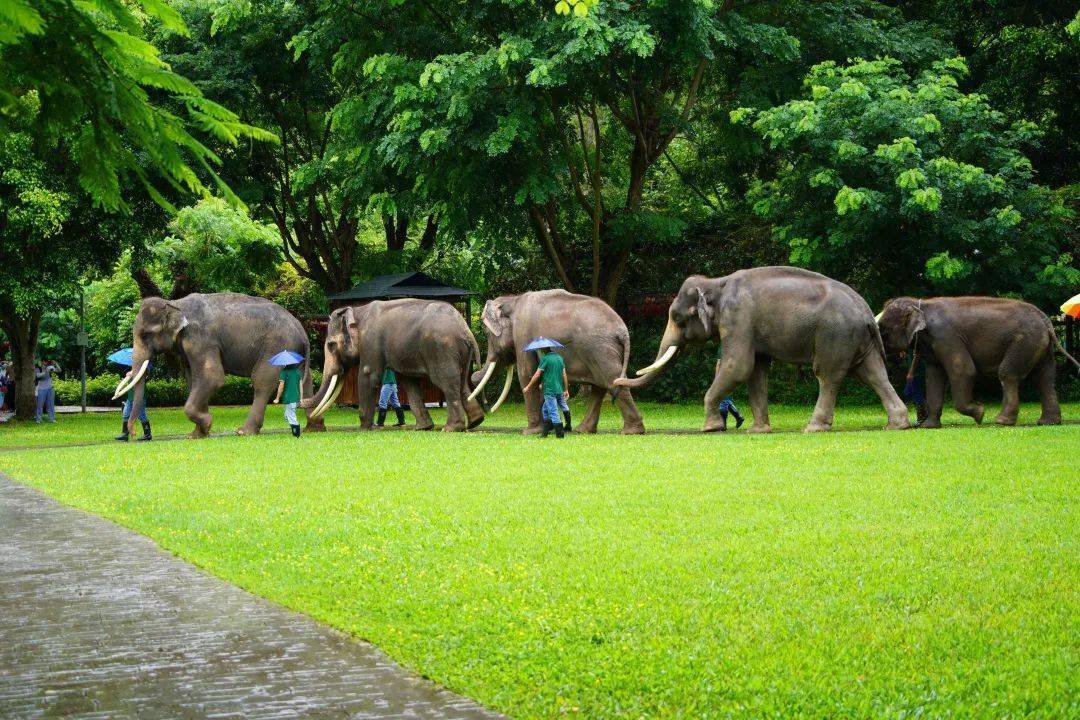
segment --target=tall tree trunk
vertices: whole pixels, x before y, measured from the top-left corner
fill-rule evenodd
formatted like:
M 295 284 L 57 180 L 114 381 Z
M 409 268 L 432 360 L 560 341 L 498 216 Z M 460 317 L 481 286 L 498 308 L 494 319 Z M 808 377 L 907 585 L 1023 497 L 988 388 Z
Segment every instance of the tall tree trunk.
M 33 421 L 36 407 L 36 400 L 34 370 L 34 361 L 37 350 L 42 310 L 35 310 L 25 317 L 4 311 L 7 316 L 2 324 L 3 330 L 8 337 L 12 347 L 13 372 L 15 380 L 15 403 L 16 419 Z

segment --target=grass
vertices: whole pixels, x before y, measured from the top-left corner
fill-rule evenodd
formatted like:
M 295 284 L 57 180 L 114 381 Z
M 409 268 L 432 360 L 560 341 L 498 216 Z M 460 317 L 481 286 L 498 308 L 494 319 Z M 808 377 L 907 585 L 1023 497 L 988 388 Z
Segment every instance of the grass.
M 943 431 L 704 436 L 693 432 L 539 440 L 504 431 L 463 435 L 399 432 L 282 436 L 1 452 L 0 470 L 65 502 L 116 520 L 231 582 L 376 643 L 403 664 L 515 717 L 1075 717 L 1080 711 L 1077 672 L 1080 661 L 1080 426 L 997 428 L 950 415 Z M 701 408 L 645 405 L 642 409 L 649 429 L 698 429 Z M 837 414 L 838 429 L 871 428 L 884 423 L 881 408 L 844 408 Z M 772 424 L 783 431 L 801 429 L 811 409 L 776 407 Z M 520 406 L 496 416 L 504 429 L 521 428 Z M 243 411 L 217 411 L 218 429 L 238 426 Z M 96 435 L 113 433 L 114 418 L 82 421 Z M 49 430 L 16 428 L 23 446 Z M 188 428 L 168 412 L 158 411 L 162 427 Z M 617 414 L 606 406 L 602 428 L 617 428 Z M 355 423 L 354 415 L 339 410 L 330 424 Z M 1080 404 L 1063 407 L 1067 420 L 1080 420 Z M 1033 423 L 1038 408 L 1024 406 L 1021 419 Z

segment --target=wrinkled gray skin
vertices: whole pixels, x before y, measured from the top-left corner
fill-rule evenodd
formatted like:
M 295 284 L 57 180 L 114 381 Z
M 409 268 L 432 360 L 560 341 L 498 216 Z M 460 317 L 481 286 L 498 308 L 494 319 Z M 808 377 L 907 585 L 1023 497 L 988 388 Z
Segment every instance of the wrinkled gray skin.
M 282 307 L 268 300 L 235 293 L 209 294 L 192 294 L 180 299 L 168 301 L 158 297 L 144 298 L 134 325 L 132 367 L 136 371 L 157 353 L 171 353 L 178 356 L 189 388 L 189 395 L 184 406 L 185 414 L 196 426 L 189 437 L 202 438 L 209 433 L 212 421 L 208 403 L 210 398 L 224 383 L 226 374 L 251 377 L 254 393 L 253 403 L 244 424 L 237 434 L 257 434 L 262 427 L 266 407 L 275 394 L 281 368 L 269 365 L 269 359 L 284 349 L 309 357 L 309 345 L 307 336 L 300 322 Z M 302 368 L 304 395 L 310 396 L 312 388 L 310 370 L 305 362 Z M 142 401 L 145 385 L 145 377 L 134 388 L 135 407 Z
M 657 356 L 658 361 L 670 348 L 722 339 L 722 355 L 713 381 L 705 396 L 705 432 L 721 430 L 724 424 L 718 409 L 720 400 L 731 393 L 738 384 L 747 382 L 754 421 L 748 432 L 770 432 L 767 399 L 767 373 L 772 360 L 812 366 L 819 383 L 819 398 L 805 432 L 831 430 L 837 393 L 844 378 L 851 372 L 877 392 L 888 414 L 888 429 L 909 428 L 908 412 L 887 378 L 882 343 L 872 312 L 863 298 L 846 285 L 814 272 L 788 266 L 749 268 L 721 278 L 688 277 L 670 307 L 668 323 Z M 633 388 L 646 385 L 663 370 L 659 369 L 641 378 L 617 382 Z
M 589 405 L 584 418 L 575 426 L 578 432 L 595 433 L 605 393 L 613 389 L 615 379 L 625 376 L 630 348 L 629 334 L 624 322 L 612 308 L 598 298 L 575 294 L 560 289 L 524 293 L 516 296 L 502 296 L 486 302 L 482 317 L 487 334 L 487 362 L 471 379 L 475 387 L 489 362 L 497 363 L 488 386 L 498 387 L 507 366 L 514 362 L 520 386 L 527 385 L 538 364 L 537 353 L 520 351 L 531 339 L 542 336 L 562 342 L 567 348 L 557 351 L 564 358 L 568 381 L 592 386 Z M 630 391 L 623 389 L 613 398 L 622 415 L 624 434 L 642 434 L 645 427 Z M 528 425 L 524 432 L 530 435 L 541 431 L 542 392 L 538 386 L 524 396 Z
M 905 297 L 889 300 L 881 314 L 879 326 L 887 353 L 900 355 L 913 346 L 926 364 L 927 420 L 919 427 L 940 428 L 946 379 L 950 385 L 956 411 L 982 423 L 984 406 L 973 401 L 972 392 L 975 379 L 978 375 L 998 377 L 1003 389 L 1003 406 L 995 421 L 1002 425 L 1015 425 L 1018 414 L 1020 382 L 1031 373 L 1040 393 L 1042 409 L 1038 424 L 1060 424 L 1061 416 L 1055 385 L 1055 346 L 1063 352 L 1047 316 L 1034 306 L 1019 300 L 975 296 L 920 299 Z
M 483 409 L 477 401 L 468 401 L 470 368 L 474 361 L 479 362 L 479 349 L 461 314 L 447 302 L 416 299 L 376 301 L 360 307 L 340 308 L 331 314 L 328 325 L 322 386 L 312 399 L 304 404 L 309 409 L 317 406 L 327 391 L 331 377 L 342 374 L 348 369 L 359 366 L 358 389 L 361 429 L 372 429 L 383 370 L 391 367 L 408 395 L 410 408 L 416 419 L 416 430 L 431 430 L 434 425 L 423 403 L 414 400 L 422 397 L 421 381 L 425 376 L 444 393 L 447 410 L 447 421 L 443 431 L 460 431 L 478 426 L 484 419 Z

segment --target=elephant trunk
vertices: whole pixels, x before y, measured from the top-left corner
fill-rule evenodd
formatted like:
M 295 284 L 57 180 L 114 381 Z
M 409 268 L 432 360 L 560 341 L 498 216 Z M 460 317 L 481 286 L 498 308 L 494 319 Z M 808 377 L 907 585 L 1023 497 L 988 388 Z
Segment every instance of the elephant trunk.
M 141 408 L 145 400 L 146 374 L 148 370 L 151 354 L 138 340 L 134 346 L 132 356 L 132 374 L 118 385 L 114 395 L 115 399 L 132 390 L 132 418 L 138 417 L 137 408 Z
M 682 342 L 682 335 L 680 329 L 669 319 L 668 323 L 655 360 L 652 364 L 637 371 L 638 379 L 618 378 L 613 385 L 619 387 L 625 387 L 633 389 L 645 387 L 661 375 L 664 368 L 676 355 Z

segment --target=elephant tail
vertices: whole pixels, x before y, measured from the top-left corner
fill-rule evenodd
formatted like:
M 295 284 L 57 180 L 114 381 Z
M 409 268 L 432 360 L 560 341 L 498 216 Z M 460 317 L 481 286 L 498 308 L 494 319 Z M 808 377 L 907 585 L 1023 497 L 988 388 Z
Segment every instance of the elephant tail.
M 875 320 L 871 320 L 868 327 L 871 337 L 875 343 L 878 352 L 883 361 L 887 360 L 887 356 L 885 350 L 883 342 L 877 322 Z
M 1051 340 L 1061 354 L 1065 356 L 1070 361 L 1080 370 L 1080 361 L 1069 354 L 1060 341 L 1049 318 L 1044 316 L 1045 321 L 1049 334 Z

